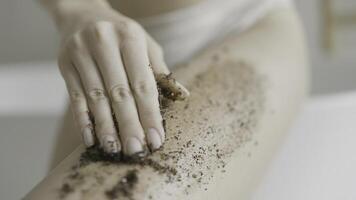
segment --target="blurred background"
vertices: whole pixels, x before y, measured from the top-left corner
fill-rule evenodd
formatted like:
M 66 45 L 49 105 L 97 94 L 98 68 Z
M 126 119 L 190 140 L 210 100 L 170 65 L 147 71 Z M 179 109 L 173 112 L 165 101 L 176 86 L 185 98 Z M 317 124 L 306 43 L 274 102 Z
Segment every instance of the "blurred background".
M 54 142 L 56 138 L 55 134 L 61 123 L 61 117 L 65 110 L 66 91 L 56 66 L 55 61 L 59 42 L 59 38 L 52 21 L 45 11 L 35 1 L 21 0 L 0 0 L 0 87 L 2 94 L 0 100 L 0 193 L 1 199 L 19 199 L 33 187 L 35 183 L 42 179 L 50 167 L 48 161 L 51 157 Z M 348 127 L 356 118 L 356 98 L 356 0 L 298 0 L 296 3 L 305 27 L 310 53 L 312 76 L 311 93 L 312 97 L 296 127 L 291 134 L 293 139 L 293 134 L 322 132 L 324 134 L 327 129 L 318 129 L 314 124 L 332 124 L 338 120 L 344 123 L 347 119 L 350 123 L 344 124 L 342 128 L 335 126 L 330 136 L 330 141 L 337 134 L 346 138 L 355 133 L 353 128 Z M 281 167 L 289 168 L 278 163 L 299 162 L 286 159 L 288 152 L 300 148 L 287 142 L 286 146 L 272 168 L 272 174 Z M 265 180 L 265 184 L 270 185 L 269 191 L 273 190 L 270 183 L 274 183 L 276 189 L 279 181 L 272 178 L 269 174 L 270 178 Z M 329 197 L 320 198 L 314 193 L 303 197 L 303 199 L 333 199 Z M 269 199 L 266 195 L 267 188 L 262 186 L 256 196 L 263 194 L 265 199 Z M 332 162 L 325 160 L 315 166 L 315 170 L 323 164 L 333 166 Z M 283 171 L 287 174 L 296 173 L 300 178 L 302 172 L 293 167 L 295 171 Z M 342 149 L 346 144 L 341 141 L 339 151 L 348 151 L 356 149 Z M 270 199 L 287 199 L 275 194 Z M 292 194 L 291 188 L 284 188 L 285 194 Z M 324 153 L 315 151 L 315 156 Z M 39 155 L 35 160 L 30 155 Z M 331 188 L 333 184 L 319 190 Z M 298 194 L 305 191 L 293 191 Z M 313 138 L 317 143 L 319 138 Z M 343 200 L 352 198 L 338 198 Z M 334 119 L 335 115 L 341 117 Z M 310 123 L 314 120 L 319 122 Z M 304 181 L 300 180 L 301 186 Z

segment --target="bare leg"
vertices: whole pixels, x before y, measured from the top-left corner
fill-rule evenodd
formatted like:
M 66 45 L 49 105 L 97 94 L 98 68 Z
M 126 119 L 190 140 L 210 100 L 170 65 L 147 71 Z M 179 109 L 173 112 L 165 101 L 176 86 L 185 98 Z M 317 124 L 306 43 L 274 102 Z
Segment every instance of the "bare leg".
M 111 164 L 98 162 L 72 169 L 84 148 L 81 146 L 68 157 L 41 183 L 24 199 L 108 199 L 116 197 L 126 199 L 245 199 L 261 176 L 271 156 L 286 132 L 305 96 L 307 89 L 307 67 L 302 29 L 294 10 L 287 8 L 280 8 L 273 11 L 250 30 L 239 36 L 227 38 L 222 44 L 208 49 L 186 65 L 175 70 L 176 77 L 188 86 L 191 91 L 190 100 L 170 105 L 164 115 L 166 120 L 167 140 L 163 148 L 142 162 L 134 164 Z

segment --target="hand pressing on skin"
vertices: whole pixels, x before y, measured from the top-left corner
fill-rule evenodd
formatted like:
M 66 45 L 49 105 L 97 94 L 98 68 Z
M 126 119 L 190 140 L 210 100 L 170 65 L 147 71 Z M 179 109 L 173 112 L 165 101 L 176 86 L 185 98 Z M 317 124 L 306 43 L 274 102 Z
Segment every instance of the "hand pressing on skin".
M 118 153 L 122 151 L 126 155 L 135 155 L 146 152 L 147 146 L 153 151 L 159 148 L 166 139 L 159 107 L 158 94 L 156 80 L 164 89 L 172 91 L 172 94 L 178 94 L 178 98 L 183 99 L 190 94 L 183 86 L 174 81 L 167 81 L 163 78 L 170 73 L 164 61 L 161 48 L 145 31 L 138 23 L 113 10 L 107 5 L 93 1 L 89 1 L 84 4 L 79 4 L 80 1 L 63 1 L 52 6 L 62 37 L 62 43 L 58 60 L 60 71 L 65 81 L 70 98 L 74 118 L 82 134 L 85 145 L 89 147 L 98 142 L 104 151 L 108 153 Z

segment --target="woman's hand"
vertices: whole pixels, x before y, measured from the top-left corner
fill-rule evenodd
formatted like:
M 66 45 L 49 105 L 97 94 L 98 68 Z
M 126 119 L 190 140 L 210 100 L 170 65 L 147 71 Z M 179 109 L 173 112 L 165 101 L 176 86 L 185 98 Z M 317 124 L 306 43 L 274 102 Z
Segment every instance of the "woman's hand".
M 160 148 L 165 138 L 165 134 L 159 107 L 157 84 L 155 78 L 159 82 L 169 71 L 164 61 L 161 48 L 144 30 L 138 23 L 105 6 L 87 6 L 78 8 L 74 6 L 67 10 L 67 16 L 57 21 L 62 32 L 62 44 L 59 57 L 59 66 L 61 73 L 65 80 L 70 97 L 74 117 L 83 135 L 84 144 L 88 147 L 92 146 L 98 141 L 105 152 L 109 153 L 117 153 L 121 151 L 127 155 L 131 155 L 146 152 L 146 143 L 152 151 Z M 174 81 L 162 81 L 163 87 L 177 93 L 182 100 L 190 94 L 182 85 Z

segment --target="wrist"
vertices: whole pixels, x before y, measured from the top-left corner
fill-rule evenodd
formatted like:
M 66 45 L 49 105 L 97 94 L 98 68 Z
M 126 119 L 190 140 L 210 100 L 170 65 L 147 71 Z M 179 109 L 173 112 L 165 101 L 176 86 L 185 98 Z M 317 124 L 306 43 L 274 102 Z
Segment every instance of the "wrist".
M 44 4 L 47 9 L 52 16 L 56 23 L 57 27 L 61 32 L 69 26 L 69 27 L 76 23 L 76 22 L 80 21 L 94 11 L 101 10 L 99 9 L 106 10 L 112 10 L 110 4 L 105 0 L 56 0 L 48 1 Z

